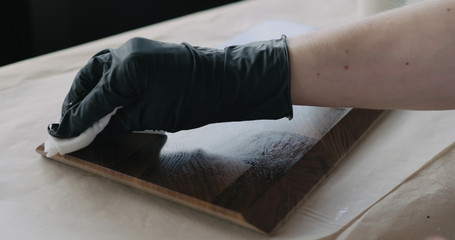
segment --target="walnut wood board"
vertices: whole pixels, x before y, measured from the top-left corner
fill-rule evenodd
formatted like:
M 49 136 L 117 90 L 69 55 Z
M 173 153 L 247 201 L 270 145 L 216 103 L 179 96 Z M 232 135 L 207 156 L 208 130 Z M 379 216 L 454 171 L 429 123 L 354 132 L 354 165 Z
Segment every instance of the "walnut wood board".
M 212 124 L 198 129 L 163 135 L 134 133 L 109 139 L 98 136 L 91 145 L 74 153 L 63 155 L 55 155 L 52 159 L 90 172 L 210 214 L 254 230 L 270 234 L 283 223 L 285 219 L 309 194 L 346 155 L 360 138 L 383 113 L 378 110 L 340 108 L 294 107 L 294 118 L 290 121 L 286 119 L 272 121 L 268 120 Z M 43 145 L 39 145 L 36 151 L 45 157 Z

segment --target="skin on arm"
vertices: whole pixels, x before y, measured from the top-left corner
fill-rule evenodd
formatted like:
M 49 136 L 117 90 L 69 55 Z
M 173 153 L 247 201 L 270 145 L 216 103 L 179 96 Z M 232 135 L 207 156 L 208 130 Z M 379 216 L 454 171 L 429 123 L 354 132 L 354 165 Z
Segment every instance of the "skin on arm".
M 288 40 L 291 71 L 291 91 L 293 104 L 302 105 L 383 109 L 455 109 L 455 0 L 433 0 L 393 10 L 352 23 L 322 30 Z

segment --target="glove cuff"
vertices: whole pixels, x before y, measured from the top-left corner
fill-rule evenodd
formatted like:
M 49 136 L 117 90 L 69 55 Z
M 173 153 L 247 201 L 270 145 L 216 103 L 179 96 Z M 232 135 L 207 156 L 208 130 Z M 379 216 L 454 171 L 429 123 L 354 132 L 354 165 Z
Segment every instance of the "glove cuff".
M 282 35 L 282 39 L 256 42 L 238 46 L 230 46 L 225 49 L 225 63 L 224 67 L 225 71 L 224 88 L 224 109 L 226 114 L 221 113 L 221 120 L 229 119 L 233 121 L 242 120 L 273 119 L 279 119 L 285 117 L 292 119 L 293 113 L 291 95 L 291 80 L 288 47 L 287 49 L 286 35 Z

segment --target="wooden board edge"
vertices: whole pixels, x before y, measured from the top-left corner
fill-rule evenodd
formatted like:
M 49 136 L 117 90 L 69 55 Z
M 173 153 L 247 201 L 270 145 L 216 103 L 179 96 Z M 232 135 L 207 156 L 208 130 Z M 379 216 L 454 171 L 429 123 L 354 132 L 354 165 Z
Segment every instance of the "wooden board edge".
M 240 213 L 197 199 L 181 193 L 167 189 L 155 184 L 147 182 L 113 170 L 70 156 L 58 154 L 49 158 L 44 151 L 44 144 L 40 144 L 36 149 L 36 152 L 45 158 L 53 160 L 90 173 L 110 180 L 139 190 L 170 201 L 184 206 L 233 223 L 254 231 L 263 234 L 267 234 L 267 233 L 247 222 Z
M 341 154 L 335 163 L 319 181 L 302 197 L 296 200 L 294 206 L 284 214 L 282 218 L 277 220 L 272 227 L 267 226 L 265 227 L 251 218 L 251 210 L 249 213 L 241 212 L 236 212 L 213 204 L 160 186 L 149 182 L 144 181 L 128 175 L 71 156 L 57 154 L 49 159 L 77 168 L 139 190 L 199 211 L 218 218 L 223 219 L 251 230 L 264 234 L 273 235 L 276 231 L 305 199 L 318 187 L 346 156 L 357 143 L 362 139 L 381 117 L 385 115 L 383 110 L 351 109 L 333 128 L 340 128 L 344 121 L 351 121 L 356 112 L 360 112 L 362 116 L 370 112 L 374 114 L 368 120 L 369 122 L 367 127 L 360 131 L 361 135 L 356 137 L 353 143 L 350 143 L 346 152 L 339 152 Z M 326 138 L 330 138 L 332 129 L 314 146 L 323 145 Z M 42 144 L 35 149 L 41 155 L 47 158 L 44 149 L 44 145 Z M 253 212 L 263 208 L 254 203 Z M 276 187 L 280 184 L 282 184 L 280 179 L 272 188 Z M 269 190 L 263 195 L 267 195 L 270 191 Z

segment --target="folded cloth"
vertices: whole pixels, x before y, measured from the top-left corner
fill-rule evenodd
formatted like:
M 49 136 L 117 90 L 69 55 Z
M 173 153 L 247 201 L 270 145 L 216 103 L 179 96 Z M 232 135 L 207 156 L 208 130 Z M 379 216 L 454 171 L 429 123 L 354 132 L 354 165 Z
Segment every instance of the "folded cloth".
M 112 117 L 120 107 L 114 109 L 114 111 L 105 116 L 96 122 L 90 127 L 85 131 L 76 137 L 70 138 L 57 138 L 49 135 L 49 138 L 45 141 L 44 146 L 44 151 L 47 157 L 52 157 L 58 153 L 62 155 L 68 153 L 76 151 L 85 147 L 89 145 L 95 138 L 107 125 Z
M 47 157 L 52 157 L 58 153 L 61 155 L 73 152 L 81 149 L 90 145 L 99 133 L 106 127 L 109 122 L 111 118 L 121 107 L 117 107 L 113 111 L 96 122 L 90 127 L 85 131 L 76 137 L 70 138 L 57 138 L 50 135 L 48 139 L 44 142 L 44 151 Z M 167 133 L 165 131 L 157 130 L 145 130 L 143 131 L 135 131 L 135 133 L 139 133 L 156 134 L 164 135 Z

